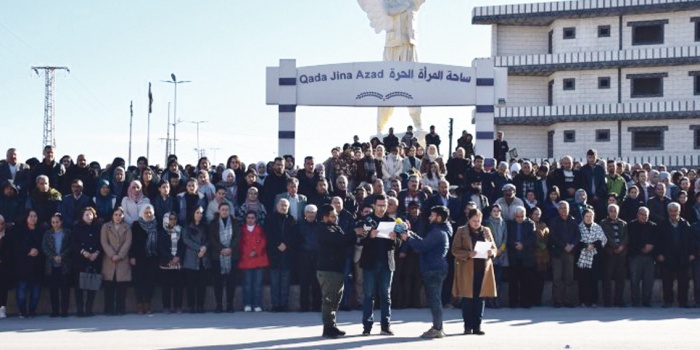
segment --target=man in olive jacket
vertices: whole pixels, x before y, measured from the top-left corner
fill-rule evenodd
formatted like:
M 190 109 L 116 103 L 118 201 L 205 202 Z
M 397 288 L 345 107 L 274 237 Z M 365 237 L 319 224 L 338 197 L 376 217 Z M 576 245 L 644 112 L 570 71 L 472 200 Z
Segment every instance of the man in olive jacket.
M 322 293 L 322 318 L 324 326 L 322 336 L 332 338 L 343 337 L 346 333 L 337 328 L 336 316 L 343 293 L 345 260 L 347 249 L 355 244 L 356 236 L 351 232 L 344 232 L 338 225 L 338 214 L 333 206 L 325 205 L 319 209 L 319 215 L 322 220 L 317 232 L 318 253 L 317 268 L 317 277 Z
M 616 307 L 625 307 L 623 300 L 625 281 L 626 277 L 627 249 L 629 241 L 627 223 L 619 218 L 619 206 L 615 204 L 609 204 L 607 210 L 608 216 L 599 223 L 607 238 L 607 245 L 604 247 L 606 255 L 603 278 L 603 300 L 605 308 L 613 305 Z M 611 300 L 611 282 L 615 283 L 614 296 Z
M 235 219 L 231 212 L 230 204 L 226 201 L 219 204 L 218 213 L 215 214 L 209 226 L 209 241 L 210 245 L 209 250 L 210 258 L 213 269 L 213 277 L 216 306 L 215 312 L 219 313 L 223 311 L 223 288 L 226 287 L 226 312 L 233 312 L 233 302 L 236 286 L 237 266 L 240 255 L 239 247 L 240 233 L 240 225 L 236 223 Z

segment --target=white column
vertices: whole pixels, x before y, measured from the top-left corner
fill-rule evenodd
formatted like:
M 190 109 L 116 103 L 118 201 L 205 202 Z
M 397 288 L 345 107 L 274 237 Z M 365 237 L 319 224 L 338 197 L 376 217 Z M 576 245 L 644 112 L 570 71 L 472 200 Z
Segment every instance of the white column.
M 296 89 L 297 80 L 296 61 L 293 59 L 280 59 L 279 76 L 278 113 L 279 117 L 278 146 L 278 156 L 291 155 L 295 156 L 295 135 L 297 98 Z

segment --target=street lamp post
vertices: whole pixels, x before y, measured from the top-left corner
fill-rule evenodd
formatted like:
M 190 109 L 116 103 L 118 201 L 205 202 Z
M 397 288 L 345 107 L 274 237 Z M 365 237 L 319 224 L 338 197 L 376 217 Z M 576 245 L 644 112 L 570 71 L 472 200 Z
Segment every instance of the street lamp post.
M 196 148 L 198 156 L 199 157 L 201 158 L 203 155 L 202 149 L 200 147 L 199 128 L 200 124 L 202 123 L 206 123 L 209 121 L 200 120 L 202 121 L 191 121 L 189 122 L 197 125 L 197 148 Z
M 178 81 L 174 73 L 171 73 L 171 80 L 160 80 L 163 82 L 170 83 L 174 85 L 174 101 L 173 118 L 175 122 L 173 124 L 173 154 L 176 154 L 176 140 L 177 142 L 176 133 L 176 125 L 180 122 L 177 118 L 177 113 L 176 115 L 177 107 L 177 88 L 178 84 L 187 83 L 192 82 L 186 80 Z

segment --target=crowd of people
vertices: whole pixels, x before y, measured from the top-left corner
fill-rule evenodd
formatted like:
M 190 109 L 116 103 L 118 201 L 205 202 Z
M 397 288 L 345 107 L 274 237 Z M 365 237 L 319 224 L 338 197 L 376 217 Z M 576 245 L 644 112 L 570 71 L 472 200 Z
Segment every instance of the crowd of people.
M 700 177 L 695 169 L 667 170 L 663 165 L 633 164 L 601 159 L 594 149 L 588 151 L 583 165 L 567 155 L 558 161 L 536 164 L 524 159 L 507 159 L 509 149 L 502 132 L 494 142 L 494 159 L 485 159 L 476 152 L 470 135 L 465 130 L 455 150 L 445 157 L 440 155 L 440 139 L 432 126 L 424 149 L 410 129 L 399 139 L 394 133 L 362 143 L 356 135 L 353 142 L 332 149 L 330 157 L 321 162 L 308 155 L 299 168 L 291 155 L 246 165 L 235 155 L 216 167 L 204 156 L 194 165 L 184 165 L 172 154 L 162 170 L 141 156 L 134 167 L 118 157 L 104 167 L 81 156 L 55 159 L 53 146 L 44 148 L 43 158 L 19 162 L 17 150 L 10 148 L 0 166 L 0 319 L 7 316 L 8 291 L 14 289 L 20 318 L 35 316 L 42 286 L 50 289 L 51 317 L 67 317 L 72 288 L 78 317 L 93 316 L 96 293 L 104 290 L 104 314 L 124 315 L 127 286 L 135 289 L 138 314 L 153 313 L 154 290 L 161 287 L 163 312 L 205 312 L 206 286 L 214 286 L 215 312 L 234 312 L 234 292 L 241 285 L 244 312 L 262 312 L 262 283 L 269 280 L 271 312 L 289 312 L 290 284 L 299 284 L 299 311 L 322 311 L 325 337 L 345 335 L 336 326 L 336 310 L 363 309 L 363 335 L 370 335 L 374 322 L 373 307 L 379 303 L 381 334 L 391 335 L 391 309 L 423 307 L 423 293 L 433 316 L 432 328 L 423 337 L 442 338 L 442 308 L 461 306 L 465 334 L 480 334 L 484 307 L 501 308 L 498 295 L 503 283 L 508 282 L 508 308 L 542 306 L 544 280 L 552 279 L 552 307 L 651 306 L 652 287 L 657 268 L 663 282 L 663 307 L 689 307 L 689 281 L 700 281 Z M 380 228 L 385 221 L 396 225 L 388 235 Z M 627 278 L 631 283 L 631 300 L 624 300 Z M 700 288 L 694 284 L 694 303 L 700 302 Z M 486 256 L 479 256 L 481 244 L 487 244 Z

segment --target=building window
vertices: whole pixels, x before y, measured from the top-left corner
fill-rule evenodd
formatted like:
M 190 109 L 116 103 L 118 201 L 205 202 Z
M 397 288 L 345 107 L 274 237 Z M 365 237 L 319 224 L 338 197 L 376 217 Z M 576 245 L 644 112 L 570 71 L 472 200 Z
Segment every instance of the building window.
M 571 143 L 575 142 L 575 130 L 564 130 L 563 134 L 564 140 L 562 140 L 566 143 Z
M 596 142 L 609 142 L 610 140 L 610 129 L 600 129 L 596 130 Z
M 653 73 L 651 74 L 628 74 L 626 78 L 631 80 L 630 86 L 631 96 L 633 98 L 663 97 L 663 78 L 667 77 L 668 73 Z
M 645 45 L 664 44 L 664 25 L 668 24 L 668 20 L 656 20 L 654 21 L 650 21 L 628 22 L 628 26 L 631 27 L 632 37 L 632 45 Z
M 574 27 L 565 27 L 567 28 L 563 28 L 563 39 L 575 39 L 576 35 L 576 28 Z
M 689 72 L 689 74 L 693 79 L 693 90 L 695 96 L 700 95 L 700 71 L 693 71 Z
M 610 89 L 610 77 L 599 77 L 598 80 L 598 89 Z
M 573 78 L 565 78 L 567 79 L 563 79 L 563 90 L 575 90 L 575 79 Z
M 700 41 L 700 17 L 691 17 L 690 21 L 694 24 L 694 31 L 695 35 L 694 36 L 696 42 Z
M 690 125 L 689 128 L 693 133 L 693 148 L 697 150 L 698 149 L 700 149 L 700 125 Z
M 662 127 L 629 127 L 628 131 L 632 133 L 632 143 L 631 145 L 632 151 L 663 150 L 664 150 L 664 132 L 668 130 L 667 125 Z
M 600 25 L 602 26 L 598 26 L 598 37 L 601 38 L 606 37 L 610 37 L 611 35 L 611 26 L 609 25 Z

